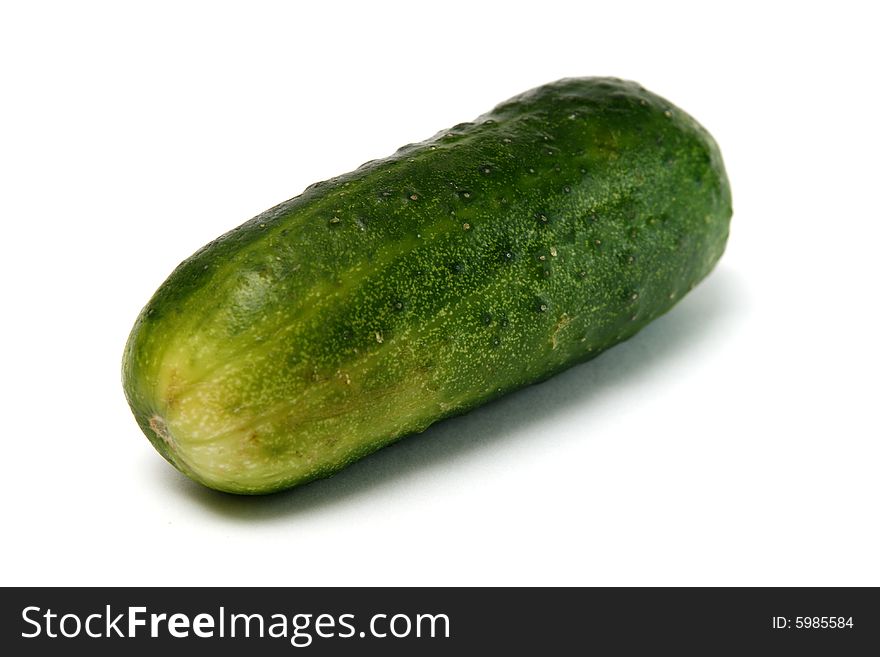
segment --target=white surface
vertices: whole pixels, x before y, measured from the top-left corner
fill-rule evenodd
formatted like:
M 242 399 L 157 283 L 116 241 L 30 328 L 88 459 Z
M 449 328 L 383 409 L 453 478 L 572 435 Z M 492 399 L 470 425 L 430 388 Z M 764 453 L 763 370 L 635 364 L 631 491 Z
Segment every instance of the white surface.
M 877 425 L 878 99 L 876 34 L 868 3 L 729 5 L 553 3 L 483 8 L 481 3 L 309 4 L 225 3 L 8 3 L 0 11 L 0 215 L 2 219 L 2 551 L 0 583 L 8 584 L 607 584 L 880 585 L 880 432 Z M 266 499 L 241 499 L 201 490 L 162 461 L 136 427 L 121 392 L 121 350 L 137 312 L 173 267 L 203 243 L 307 186 L 485 111 L 515 93 L 560 77 L 597 74 L 633 78 L 695 115 L 718 138 L 732 182 L 735 212 L 729 249 L 718 269 L 671 313 L 598 360 L 393 446 L 327 481 Z

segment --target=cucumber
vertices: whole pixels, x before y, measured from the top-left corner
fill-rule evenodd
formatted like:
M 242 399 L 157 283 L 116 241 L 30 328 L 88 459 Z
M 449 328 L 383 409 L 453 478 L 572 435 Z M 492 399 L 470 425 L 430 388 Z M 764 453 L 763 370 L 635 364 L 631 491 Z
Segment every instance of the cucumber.
M 587 360 L 628 337 L 665 312 L 710 272 L 725 248 L 732 211 L 730 191 L 719 150 L 711 136 L 686 113 L 634 83 L 611 78 L 573 78 L 545 85 L 506 101 L 487 114 L 328 181 L 321 182 L 211 242 L 178 266 L 139 315 L 124 350 L 123 376 L 125 394 L 139 426 L 162 456 L 192 479 L 219 490 L 245 494 L 269 493 L 326 476 L 391 442 Z

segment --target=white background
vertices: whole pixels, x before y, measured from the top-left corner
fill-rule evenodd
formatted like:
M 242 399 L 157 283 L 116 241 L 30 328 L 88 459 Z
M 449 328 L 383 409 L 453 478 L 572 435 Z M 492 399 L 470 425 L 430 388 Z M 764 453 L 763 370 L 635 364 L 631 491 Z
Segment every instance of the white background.
M 878 105 L 876 21 L 860 3 L 730 3 L 561 3 L 544 0 L 525 4 L 438 3 L 5 3 L 0 11 L 0 216 L 2 220 L 2 462 L 1 584 L 215 584 L 880 585 L 878 375 Z M 735 212 L 728 250 L 715 272 L 665 317 L 595 361 L 382 451 L 327 481 L 266 498 L 236 498 L 201 489 L 157 456 L 132 419 L 119 384 L 122 347 L 138 311 L 177 263 L 210 239 L 306 187 L 479 114 L 511 95 L 563 76 L 610 75 L 634 79 L 695 115 L 719 140 L 732 184 Z

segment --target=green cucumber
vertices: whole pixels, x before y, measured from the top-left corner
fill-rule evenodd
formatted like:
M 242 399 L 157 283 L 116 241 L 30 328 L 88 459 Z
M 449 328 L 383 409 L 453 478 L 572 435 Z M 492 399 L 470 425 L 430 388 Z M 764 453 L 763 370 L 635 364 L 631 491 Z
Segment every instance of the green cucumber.
M 211 488 L 242 494 L 268 493 L 326 476 L 391 442 L 592 358 L 633 334 L 670 308 L 710 272 L 724 250 L 732 212 L 730 191 L 719 150 L 710 135 L 686 113 L 636 84 L 610 78 L 574 78 L 542 86 L 500 104 L 489 113 L 336 178 L 319 183 L 208 244 L 185 261 L 164 282 L 136 320 L 122 359 L 124 391 L 139 425 L 161 455 L 186 475 Z

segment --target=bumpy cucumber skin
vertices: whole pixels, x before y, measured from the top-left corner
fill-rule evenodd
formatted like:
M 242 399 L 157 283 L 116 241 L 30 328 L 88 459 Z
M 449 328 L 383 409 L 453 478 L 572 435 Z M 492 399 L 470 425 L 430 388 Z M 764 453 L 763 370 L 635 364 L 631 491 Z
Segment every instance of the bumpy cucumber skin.
M 732 212 L 730 190 L 719 151 L 712 137 L 687 114 L 636 84 L 611 78 L 562 79 L 506 101 L 487 114 L 341 176 L 315 185 L 208 244 L 176 268 L 140 314 L 125 347 L 123 387 L 138 424 L 159 452 L 179 470 L 211 488 L 242 494 L 270 493 L 328 475 L 391 442 L 591 358 L 628 337 L 668 310 L 710 271 L 724 251 Z

